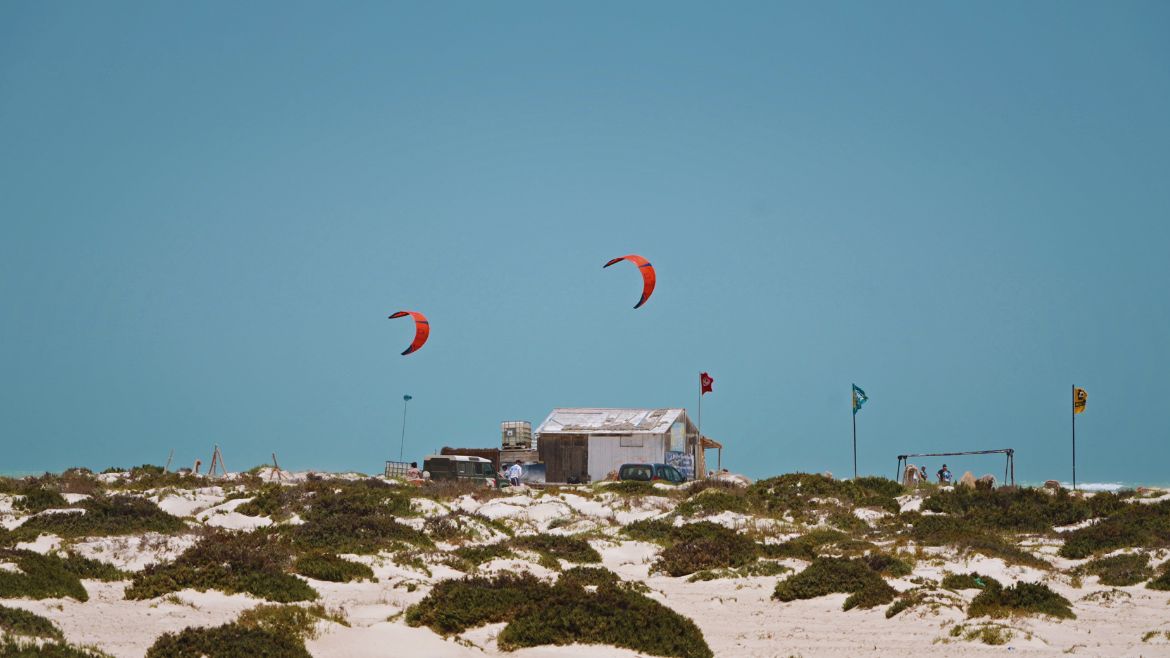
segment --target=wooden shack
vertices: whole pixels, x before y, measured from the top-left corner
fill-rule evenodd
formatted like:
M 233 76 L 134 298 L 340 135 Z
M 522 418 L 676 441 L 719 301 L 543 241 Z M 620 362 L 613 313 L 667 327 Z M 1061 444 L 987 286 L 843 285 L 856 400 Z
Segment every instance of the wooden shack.
M 690 480 L 705 473 L 703 448 L 698 431 L 683 408 L 652 409 L 560 408 L 553 410 L 536 431 L 538 452 L 547 469 L 547 482 L 589 482 L 602 480 L 625 463 L 665 463 L 673 465 Z

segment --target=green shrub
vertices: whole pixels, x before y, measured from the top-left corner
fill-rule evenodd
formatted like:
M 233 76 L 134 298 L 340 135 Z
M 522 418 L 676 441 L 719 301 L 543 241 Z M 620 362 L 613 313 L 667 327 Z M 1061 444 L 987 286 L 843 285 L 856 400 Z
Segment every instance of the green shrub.
M 167 633 L 158 638 L 147 651 L 146 658 L 237 658 L 243 656 L 251 658 L 311 658 L 301 639 L 293 634 L 280 634 L 258 628 L 247 628 L 237 623 L 233 623 L 211 628 L 188 628 L 178 633 Z
M 318 595 L 307 583 L 289 573 L 293 559 L 292 547 L 286 538 L 275 532 L 259 530 L 251 533 L 218 531 L 210 532 L 171 563 L 150 565 L 136 575 L 124 594 L 127 599 L 146 599 L 187 588 L 203 591 L 212 589 L 229 593 L 247 593 L 275 602 L 313 601 Z
M 16 499 L 13 503 L 14 508 L 30 513 L 37 513 L 48 509 L 67 508 L 69 504 L 59 491 L 43 487 L 28 488 L 23 494 L 23 498 Z
M 408 499 L 397 491 L 372 484 L 381 480 L 373 480 L 342 487 L 318 487 L 303 512 L 304 523 L 291 529 L 292 537 L 301 550 L 314 550 L 341 553 L 372 554 L 401 542 L 418 546 L 433 547 L 433 542 L 421 532 L 397 521 L 396 516 L 412 514 Z
M 578 567 L 571 568 L 561 573 L 557 581 L 558 585 L 582 588 L 586 586 L 617 585 L 622 582 L 617 574 L 603 567 Z
M 1073 559 L 1082 559 L 1094 554 L 1129 547 L 1160 548 L 1170 547 L 1170 500 L 1151 504 L 1127 503 L 1099 523 L 1064 534 L 1065 541 L 1059 552 L 1062 557 Z
M 669 521 L 662 519 L 645 519 L 627 524 L 620 531 L 633 540 L 661 544 L 666 544 L 672 541 L 675 536 L 676 527 Z
M 604 486 L 601 491 L 608 493 L 612 493 L 624 496 L 640 496 L 663 495 L 668 493 L 659 489 L 651 482 L 627 480 L 618 482 Z
M 93 649 L 85 648 L 79 648 L 62 642 L 46 643 L 39 643 L 34 640 L 7 637 L 0 639 L 0 656 L 7 658 L 110 658 L 107 654 Z
M 314 579 L 333 582 L 348 582 L 365 579 L 372 579 L 374 575 L 373 571 L 368 565 L 344 559 L 335 555 L 324 553 L 311 553 L 297 558 L 294 569 L 296 573 Z
M 913 571 L 911 564 L 898 557 L 879 552 L 873 552 L 863 556 L 860 558 L 869 568 L 875 572 L 885 576 L 896 577 L 902 577 L 909 576 Z
M 564 560 L 575 563 L 601 563 L 601 555 L 584 540 L 557 535 L 540 534 L 513 538 L 510 545 L 516 549 L 533 551 L 545 556 L 558 560 Z
M 420 603 L 407 610 L 406 620 L 410 626 L 426 626 L 445 635 L 459 633 L 485 624 L 506 622 L 507 626 L 498 636 L 499 647 L 506 650 L 540 645 L 603 644 L 617 646 L 652 655 L 703 658 L 713 656 L 697 627 L 691 621 L 657 602 L 595 570 L 574 570 L 568 571 L 556 585 L 549 585 L 528 574 L 499 574 L 493 578 L 475 577 L 439 582 Z M 583 586 L 596 584 L 597 590 L 591 593 Z
M 246 629 L 259 629 L 278 636 L 293 637 L 302 640 L 318 638 L 317 622 L 322 620 L 335 622 L 348 627 L 348 622 L 341 616 L 330 613 L 320 604 L 304 606 L 296 605 L 270 605 L 266 604 L 244 611 L 234 623 Z
M 997 618 L 1038 614 L 1059 618 L 1076 619 L 1071 609 L 1071 603 L 1064 597 L 1054 592 L 1046 584 L 1021 582 L 1005 589 L 997 583 L 991 582 L 973 599 L 968 609 L 968 617 L 972 618 L 986 616 Z
M 469 571 L 478 566 L 496 559 L 504 559 L 514 557 L 514 554 L 505 541 L 487 545 L 466 546 L 458 548 L 451 552 L 448 562 L 452 567 L 464 571 Z
M 814 502 L 813 499 L 825 499 L 834 498 L 842 503 L 856 507 L 877 507 L 896 514 L 900 508 L 895 498 L 904 490 L 896 482 L 874 477 L 860 478 L 854 481 L 836 480 L 823 475 L 800 473 L 794 473 L 758 481 L 747 488 L 746 495 L 755 512 L 776 516 L 789 512 L 800 517 L 803 513 L 834 503 L 828 502 Z
M 993 533 L 970 524 L 959 518 L 947 515 L 918 516 L 910 535 L 917 541 L 925 545 L 938 546 L 948 545 L 961 549 L 1001 559 L 1010 564 L 1019 564 L 1044 569 L 1051 569 L 1051 564 L 1006 541 Z
M 753 541 L 744 536 L 729 532 L 727 536 L 719 537 L 701 537 L 677 542 L 662 550 L 657 561 L 651 568 L 651 572 L 663 572 L 673 577 L 678 577 L 709 569 L 741 567 L 753 562 L 759 557 L 760 551 L 759 546 Z
M 817 558 L 803 571 L 777 584 L 772 598 L 785 602 L 822 596 L 833 593 L 846 593 L 851 594 L 843 606 L 846 611 L 854 607 L 866 608 L 892 602 L 897 592 L 861 560 L 845 558 Z
M 42 515 L 31 518 L 16 530 L 14 534 L 32 539 L 43 533 L 53 534 L 66 538 L 138 534 L 152 531 L 167 534 L 186 528 L 182 520 L 163 511 L 151 501 L 135 496 L 115 495 L 111 496 L 97 496 L 80 502 L 73 507 L 83 509 L 85 513 L 66 513 Z
M 1114 511 L 1124 503 L 1110 494 L 1102 494 L 1089 499 L 1075 498 L 1064 488 L 1052 493 L 1033 488 L 1007 488 L 992 490 L 955 487 L 937 491 L 923 502 L 922 509 L 959 518 L 967 525 L 1004 532 L 1020 532 L 1041 533 L 1051 531 L 1053 527 L 1073 524 Z
M 1095 559 L 1073 570 L 1073 575 L 1098 575 L 1100 584 L 1111 586 L 1125 586 L 1136 585 L 1154 576 L 1154 570 L 1150 567 L 1148 554 L 1126 554 L 1109 557 Z
M 720 488 L 708 488 L 692 495 L 676 507 L 675 513 L 682 516 L 708 516 L 727 511 L 738 513 L 749 513 L 749 505 L 745 490 L 741 488 L 726 489 Z
M 78 576 L 72 572 L 64 560 L 52 555 L 42 555 L 28 550 L 0 549 L 0 562 L 13 562 L 20 572 L 0 570 L 0 598 L 20 598 L 39 599 L 69 597 L 82 602 L 88 601 L 88 595 Z
M 1170 590 L 1170 561 L 1161 567 L 1161 572 L 1159 576 L 1146 584 L 1149 589 L 1164 591 Z
M 64 641 L 64 637 L 60 629 L 49 619 L 21 609 L 0 605 L 0 631 L 9 636 L 21 636 L 42 638 L 60 641 Z
M 989 576 L 984 576 L 976 572 L 971 572 L 967 574 L 947 574 L 942 580 L 941 585 L 943 588 L 952 590 L 975 589 L 983 589 L 989 586 L 1000 586 L 1000 583 L 995 579 Z
M 824 547 L 849 540 L 849 536 L 837 530 L 827 529 L 816 529 L 790 540 L 777 544 L 764 545 L 763 550 L 768 557 L 782 558 L 787 557 L 811 561 L 817 558 Z
M 61 559 L 65 570 L 82 579 L 90 579 L 108 582 L 123 580 L 130 578 L 131 574 L 123 571 L 112 565 L 78 555 L 70 552 Z

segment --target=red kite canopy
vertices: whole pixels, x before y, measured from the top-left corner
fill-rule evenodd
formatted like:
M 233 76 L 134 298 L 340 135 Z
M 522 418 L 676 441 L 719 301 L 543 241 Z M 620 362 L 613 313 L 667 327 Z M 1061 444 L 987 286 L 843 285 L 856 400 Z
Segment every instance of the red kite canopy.
M 636 309 L 642 306 L 649 298 L 654 290 L 656 282 L 656 274 L 654 269 L 650 262 L 639 255 L 632 254 L 610 260 L 602 269 L 624 260 L 629 260 L 637 266 L 642 275 L 644 284 L 641 299 L 634 308 Z
M 389 319 L 394 319 L 409 316 L 414 319 L 416 332 L 414 340 L 406 350 L 400 354 L 404 355 L 408 355 L 419 349 L 427 341 L 430 331 L 429 321 L 422 313 L 411 311 L 399 311 L 389 316 Z

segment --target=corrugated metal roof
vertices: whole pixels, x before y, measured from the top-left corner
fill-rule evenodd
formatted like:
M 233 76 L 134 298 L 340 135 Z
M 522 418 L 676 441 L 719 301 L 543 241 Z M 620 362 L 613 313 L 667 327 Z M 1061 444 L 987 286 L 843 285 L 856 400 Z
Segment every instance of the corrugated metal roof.
M 537 429 L 536 433 L 579 432 L 652 433 L 659 434 L 668 432 L 672 424 L 680 420 L 686 410 L 679 408 L 653 409 L 619 408 L 558 408 L 553 410 L 545 420 Z

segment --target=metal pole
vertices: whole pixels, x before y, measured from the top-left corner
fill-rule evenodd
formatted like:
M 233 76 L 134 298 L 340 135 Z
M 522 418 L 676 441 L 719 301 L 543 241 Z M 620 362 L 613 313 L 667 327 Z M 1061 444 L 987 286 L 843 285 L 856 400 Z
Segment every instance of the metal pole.
M 851 409 L 853 416 L 853 479 L 857 480 L 857 443 L 856 420 L 856 401 L 854 401 Z M 855 396 L 857 394 L 851 391 L 851 395 Z
M 403 399 L 404 401 L 404 406 L 402 430 L 400 445 L 400 457 L 399 461 L 402 462 L 404 454 L 404 442 L 407 411 L 407 404 L 410 399 L 410 396 L 404 395 Z
M 1076 491 L 1076 455 L 1075 432 L 1076 408 L 1076 388 L 1073 384 L 1072 389 L 1071 403 L 1072 407 L 1072 480 L 1073 490 Z

